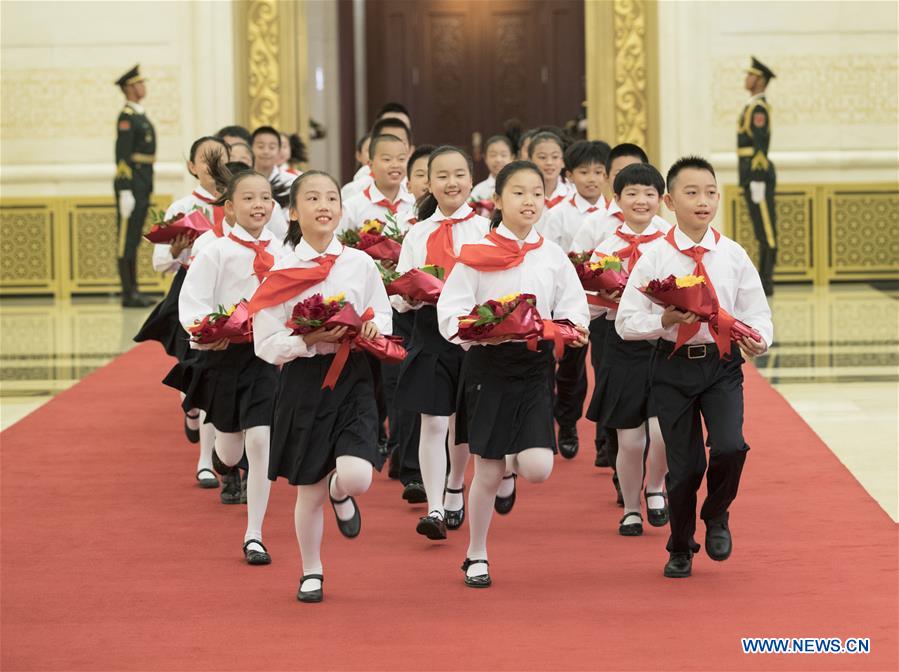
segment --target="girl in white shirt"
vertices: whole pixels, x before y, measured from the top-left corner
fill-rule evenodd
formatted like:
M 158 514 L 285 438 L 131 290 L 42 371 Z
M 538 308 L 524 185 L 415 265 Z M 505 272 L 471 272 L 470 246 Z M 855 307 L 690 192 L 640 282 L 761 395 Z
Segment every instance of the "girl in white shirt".
M 528 147 L 529 159 L 537 165 L 543 176 L 545 184 L 545 207 L 535 227 L 538 233 L 542 233 L 550 212 L 564 202 L 571 192 L 570 186 L 563 176 L 565 146 L 559 136 L 549 131 L 543 131 L 534 135 Z
M 340 220 L 341 208 L 339 184 L 329 175 L 315 170 L 305 172 L 292 185 L 288 247 L 284 256 L 251 301 L 256 355 L 273 365 L 282 365 L 275 402 L 269 479 L 283 477 L 298 487 L 294 522 L 302 560 L 303 574 L 296 597 L 301 602 L 319 602 L 323 599 L 321 550 L 324 502 L 329 497 L 342 535 L 355 538 L 361 530 L 361 517 L 354 498 L 369 490 L 373 466 L 380 469 L 383 460 L 377 449 L 378 421 L 371 370 L 363 352 L 352 350 L 332 390 L 321 388 L 347 330 L 343 327 L 295 335 L 287 324 L 297 303 L 317 294 L 327 297 L 341 294 L 360 316 L 372 308 L 375 317 L 362 325 L 361 336 L 368 339 L 391 331 L 391 307 L 374 261 L 363 252 L 342 246 L 334 234 Z
M 186 396 L 184 406 L 204 409 L 207 421 L 215 428 L 215 450 L 222 462 L 231 468 L 241 460 L 245 446 L 249 464 L 247 489 L 248 519 L 243 548 L 248 564 L 269 564 L 271 559 L 262 541 L 262 525 L 267 506 L 270 484 L 268 479 L 269 431 L 277 379 L 276 368 L 256 357 L 252 343 L 232 343 L 225 339 L 215 343 L 191 345 L 203 352 L 196 365 L 187 371 L 180 385 Z M 282 246 L 266 227 L 274 205 L 269 182 L 259 173 L 247 171 L 236 175 L 231 181 L 223 198 L 226 217 L 236 223 L 231 232 L 209 244 L 194 260 L 187 273 L 179 301 L 179 318 L 185 330 L 223 306 L 227 308 L 251 297 L 281 254 Z
M 446 539 L 446 530 L 460 527 L 464 517 L 464 474 L 468 459 L 468 446 L 456 442 L 453 418 L 455 413 L 459 379 L 464 352 L 459 345 L 447 342 L 441 335 L 438 328 L 436 307 L 409 301 L 397 296 L 394 305 L 399 312 L 416 311 L 410 350 L 400 369 L 395 402 L 398 407 L 421 414 L 419 446 L 419 461 L 430 513 L 420 519 L 416 529 L 419 533 L 433 540 Z M 432 151 L 428 161 L 428 194 L 419 208 L 420 221 L 406 235 L 396 271 L 401 273 L 428 265 L 443 267 L 446 277 L 451 276 L 459 252 L 464 244 L 480 240 L 489 230 L 488 220 L 476 214 L 467 203 L 471 190 L 473 165 L 470 157 L 457 147 L 444 146 Z M 449 445 L 450 471 L 447 477 L 446 445 Z
M 160 342 L 167 353 L 182 363 L 194 357 L 196 352 L 190 349 L 187 337 L 178 319 L 178 301 L 195 242 L 188 235 L 181 235 L 169 244 L 155 244 L 153 254 L 153 266 L 156 271 L 176 274 L 165 299 L 156 306 L 134 338 L 137 343 L 152 340 Z M 220 221 L 222 216 L 221 208 L 217 208 L 212 205 L 219 195 L 216 189 L 216 184 L 208 169 L 207 156 L 227 158 L 228 146 L 217 137 L 205 136 L 194 141 L 190 148 L 187 170 L 199 183 L 192 193 L 172 203 L 163 216 L 167 221 L 181 213 L 185 214 L 196 209 L 200 209 L 210 222 Z M 219 483 L 213 470 L 212 456 L 214 435 L 211 426 L 204 426 L 203 412 L 193 407 L 185 412 L 184 431 L 190 443 L 201 443 L 195 477 L 198 485 L 203 488 L 219 488 Z
M 495 500 L 509 455 L 515 471 L 531 482 L 543 482 L 551 474 L 555 444 L 552 398 L 553 360 L 551 342 L 542 342 L 537 352 L 529 350 L 526 343 L 497 338 L 486 342 L 462 343 L 469 348 L 462 368 L 457 423 L 457 441 L 467 441 L 475 458 L 475 474 L 469 496 L 470 545 L 463 567 L 466 586 L 487 587 L 492 583 L 488 572 L 486 540 Z M 566 253 L 553 243 L 542 238 L 533 228 L 544 210 L 544 177 L 533 162 L 516 161 L 506 166 L 497 177 L 496 207 L 492 221 L 496 229 L 478 243 L 465 246 L 437 304 L 439 329 L 447 340 L 453 340 L 459 329 L 459 317 L 467 315 L 475 305 L 513 293 L 528 293 L 536 295 L 536 307 L 543 319 L 570 319 L 581 332 L 580 346 L 586 345 L 589 316 L 586 297 Z
M 511 139 L 505 135 L 496 135 L 489 138 L 486 144 L 484 159 L 485 164 L 489 171 L 488 178 L 474 186 L 469 199 L 472 205 L 480 215 L 489 216 L 493 209 L 493 198 L 496 176 L 501 169 L 513 160 L 515 152 Z

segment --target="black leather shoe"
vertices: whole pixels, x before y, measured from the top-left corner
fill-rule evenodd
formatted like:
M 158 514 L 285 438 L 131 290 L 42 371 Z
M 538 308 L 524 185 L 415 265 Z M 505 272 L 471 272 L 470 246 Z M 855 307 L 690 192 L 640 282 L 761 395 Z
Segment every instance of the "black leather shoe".
M 596 443 L 596 455 L 594 463 L 594 466 L 598 468 L 607 468 L 611 466 L 606 448 L 606 443 L 605 439 L 603 439 Z
M 517 474 L 510 474 L 512 475 L 502 477 L 505 479 L 513 478 L 513 490 L 511 495 L 507 497 L 496 496 L 494 506 L 496 512 L 502 515 L 508 514 L 512 509 L 516 500 L 517 488 L 515 482 L 517 478 Z
M 643 527 L 642 523 L 643 519 L 641 514 L 636 512 L 631 512 L 626 514 L 619 522 L 619 534 L 622 536 L 641 536 L 643 533 Z M 629 519 L 633 520 L 634 517 L 639 518 L 639 522 L 633 522 L 625 524 L 625 520 Z
M 455 530 L 460 528 L 465 518 L 465 512 L 464 497 L 461 509 L 455 510 L 444 509 L 446 528 L 450 530 Z M 446 493 L 457 494 L 464 494 L 464 487 L 459 489 L 454 489 L 446 488 Z
M 442 540 L 447 538 L 447 527 L 445 521 L 438 511 L 432 511 L 426 516 L 420 518 L 416 528 L 416 532 L 432 540 Z
M 644 495 L 647 503 L 647 520 L 652 527 L 664 527 L 669 521 L 669 511 L 667 503 L 667 498 L 663 492 L 652 493 L 644 491 Z M 649 497 L 662 497 L 666 504 L 661 508 L 649 508 Z
M 352 496 L 348 496 L 341 500 L 335 500 L 331 495 L 331 485 L 334 475 L 332 475 L 328 485 L 329 498 L 332 505 L 340 532 L 347 538 L 354 538 L 358 536 L 361 531 L 361 516 L 359 508 L 355 500 Z M 336 505 L 344 503 L 349 500 L 353 503 L 354 513 L 352 518 L 345 521 L 340 519 L 337 515 Z
M 240 470 L 235 466 L 233 469 L 222 476 L 222 489 L 220 493 L 220 499 L 221 503 L 231 505 L 240 503 L 241 489 Z
M 724 561 L 730 557 L 732 550 L 732 539 L 727 520 L 718 522 L 707 521 L 707 526 L 705 540 L 705 546 L 708 556 L 715 561 Z
M 385 458 L 389 455 L 388 442 L 388 438 L 385 436 L 378 439 L 378 451 L 381 457 Z
M 489 562 L 486 560 L 473 560 L 466 558 L 462 565 L 462 570 L 465 575 L 465 584 L 470 587 L 475 588 L 484 588 L 489 587 L 492 583 L 489 573 L 470 577 L 467 574 L 467 570 L 471 565 L 478 564 L 485 564 L 489 567 Z
M 560 426 L 558 436 L 559 451 L 562 457 L 566 459 L 572 459 L 577 455 L 579 446 L 578 436 L 576 426 Z
M 201 488 L 207 489 L 218 488 L 219 486 L 219 482 L 212 470 L 204 468 L 198 471 L 196 475 L 197 485 Z
M 424 487 L 422 483 L 414 481 L 406 485 L 403 492 L 402 497 L 404 500 L 411 504 L 427 503 L 427 495 Z
M 323 585 L 323 576 L 319 574 L 311 574 L 309 575 L 304 575 L 301 579 L 297 594 L 297 600 L 301 602 L 312 603 L 317 603 L 323 601 L 323 591 L 321 587 L 315 590 L 305 591 L 302 590 L 302 585 L 306 580 L 313 579 L 318 579 Z
M 197 444 L 200 439 L 200 433 L 199 429 L 191 429 L 188 425 L 187 420 L 190 419 L 194 420 L 199 418 L 199 414 L 195 416 L 191 416 L 185 415 L 184 426 L 184 431 L 187 438 L 190 443 Z
M 670 578 L 685 578 L 691 576 L 692 562 L 692 553 L 688 552 L 672 552 L 664 568 L 664 576 Z
M 262 542 L 258 540 L 252 539 L 243 543 L 243 550 L 247 563 L 251 565 L 266 565 L 271 564 L 271 558 Z M 264 551 L 259 551 L 252 549 L 248 549 L 249 545 L 254 543 L 259 545 Z

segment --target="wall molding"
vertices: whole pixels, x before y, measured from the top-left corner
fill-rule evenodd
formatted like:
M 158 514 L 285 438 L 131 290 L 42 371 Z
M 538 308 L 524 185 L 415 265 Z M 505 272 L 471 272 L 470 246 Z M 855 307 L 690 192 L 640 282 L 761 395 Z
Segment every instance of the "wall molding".
M 892 168 L 899 171 L 899 151 L 865 150 L 837 151 L 793 151 L 771 152 L 769 156 L 777 168 L 804 169 L 863 168 L 877 169 Z M 715 167 L 737 169 L 736 149 L 733 151 L 711 153 L 710 160 Z
M 115 163 L 104 163 L 70 164 L 23 164 L 19 165 L 5 164 L 0 167 L 0 184 L 33 182 L 46 183 L 48 175 L 53 175 L 53 184 L 58 184 L 63 181 L 68 182 L 93 182 L 99 180 L 109 180 L 110 199 L 113 192 L 112 183 L 115 173 Z M 185 174 L 185 167 L 183 162 L 156 162 L 154 166 L 154 179 L 183 179 Z

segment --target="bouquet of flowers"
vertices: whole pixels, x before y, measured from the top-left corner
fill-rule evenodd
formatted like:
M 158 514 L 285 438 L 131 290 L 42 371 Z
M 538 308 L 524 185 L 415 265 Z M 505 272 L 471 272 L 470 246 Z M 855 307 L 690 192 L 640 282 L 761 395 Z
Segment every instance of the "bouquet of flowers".
M 400 295 L 418 301 L 431 304 L 436 304 L 444 285 L 445 271 L 443 267 L 432 265 L 426 265 L 419 269 L 413 269 L 393 279 L 386 287 L 388 295 Z
M 592 251 L 585 251 L 580 253 L 574 252 L 569 252 L 568 255 L 570 261 L 576 268 L 581 265 L 585 263 L 589 262 L 592 257 Z
M 761 343 L 761 336 L 758 331 L 738 320 L 721 308 L 715 295 L 707 283 L 705 277 L 692 275 L 678 276 L 670 275 L 663 279 L 653 279 L 639 290 L 652 301 L 661 307 L 673 306 L 679 310 L 695 313 L 701 321 L 709 323 L 715 333 L 719 350 L 723 355 L 730 351 L 730 341 L 740 342 L 745 336 Z
M 186 213 L 179 213 L 169 220 L 164 220 L 164 214 L 160 211 L 151 211 L 152 228 L 143 237 L 150 242 L 160 244 L 169 243 L 182 234 L 188 234 L 191 238 L 195 238 L 213 227 L 202 210 L 198 208 Z
M 252 329 L 246 301 L 242 300 L 241 302 L 227 309 L 223 305 L 218 306 L 218 311 L 212 313 L 195 322 L 188 330 L 191 335 L 191 340 L 197 343 L 204 344 L 214 343 L 226 338 L 232 343 L 246 343 L 252 341 Z
M 325 299 L 319 292 L 295 304 L 290 320 L 285 325 L 292 329 L 292 335 L 303 335 L 322 327 L 346 305 L 345 295 L 342 293 Z
M 379 272 L 385 288 L 389 286 L 394 281 L 401 277 L 392 267 L 392 264 L 384 265 L 383 261 L 376 261 L 375 264 Z
M 575 269 L 584 289 L 589 291 L 622 292 L 627 283 L 628 274 L 623 265 L 621 259 L 613 255 L 605 255 L 595 262 L 587 261 L 576 265 Z
M 536 297 L 532 294 L 519 294 L 515 293 L 475 306 L 468 315 L 459 317 L 459 329 L 456 335 L 465 340 L 475 341 L 503 337 L 533 341 L 536 348 L 536 342 L 543 334 L 543 322 L 536 309 Z
M 349 229 L 338 235 L 338 239 L 343 245 L 355 248 L 365 252 L 375 260 L 392 262 L 394 264 L 398 262 L 404 235 L 399 228 L 395 214 L 387 213 L 386 222 L 375 219 L 367 220 L 360 229 Z
M 562 320 L 543 320 L 543 339 L 554 341 L 554 351 L 557 359 L 561 357 L 566 346 L 579 341 L 582 334 L 570 320 L 564 319 Z

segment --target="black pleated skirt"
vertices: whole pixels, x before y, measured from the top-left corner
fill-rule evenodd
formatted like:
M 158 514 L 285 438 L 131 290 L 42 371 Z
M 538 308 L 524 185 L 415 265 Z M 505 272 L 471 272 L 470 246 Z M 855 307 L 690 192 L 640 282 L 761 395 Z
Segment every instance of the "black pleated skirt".
M 378 451 L 378 413 L 374 397 L 371 369 L 363 353 L 352 351 L 333 390 L 322 390 L 321 386 L 335 355 L 323 355 L 295 359 L 284 365 L 278 383 L 272 425 L 269 479 L 284 477 L 293 485 L 307 485 L 319 482 L 335 469 L 337 456 L 350 455 L 364 459 L 380 470 L 384 462 Z
M 638 427 L 655 414 L 650 399 L 650 372 L 656 346 L 655 341 L 624 341 L 613 327 L 606 333 L 601 363 L 598 369 L 594 395 L 588 410 L 588 418 L 595 419 L 600 426 L 617 429 Z
M 410 347 L 406 358 L 401 366 L 396 393 L 396 403 L 399 408 L 429 415 L 449 416 L 456 412 L 460 375 L 465 352 L 461 347 L 446 340 L 439 332 L 436 307 L 424 306 L 416 312 Z
M 189 335 L 184 329 L 179 321 L 178 310 L 179 297 L 186 273 L 186 268 L 182 268 L 176 273 L 165 299 L 156 305 L 134 338 L 135 342 L 157 341 L 161 344 L 167 354 L 181 361 L 187 357 L 193 356 L 189 344 Z
M 185 411 L 196 408 L 206 412 L 206 421 L 222 432 L 237 432 L 256 426 L 271 426 L 278 375 L 277 368 L 256 357 L 252 343 L 232 344 L 223 351 L 199 351 L 198 357 L 177 363 L 162 382 L 177 389 L 187 395 L 181 404 Z
M 456 419 L 456 442 L 469 444 L 471 453 L 492 459 L 500 459 L 529 448 L 548 447 L 556 452 L 553 411 L 554 362 L 551 343 L 543 341 L 536 352 L 528 350 L 525 343 L 505 343 L 495 346 L 473 346 L 467 351 L 462 369 Z

